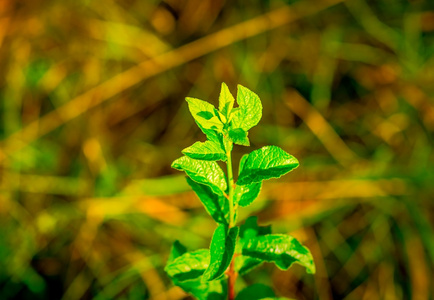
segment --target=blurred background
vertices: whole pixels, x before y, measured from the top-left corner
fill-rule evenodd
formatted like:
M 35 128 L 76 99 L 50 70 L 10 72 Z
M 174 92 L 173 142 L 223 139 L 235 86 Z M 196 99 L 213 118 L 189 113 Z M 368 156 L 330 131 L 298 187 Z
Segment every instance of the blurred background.
M 234 94 L 239 83 L 260 95 L 264 108 L 262 121 L 250 133 L 251 148 L 236 146 L 233 153 L 236 161 L 245 153 L 269 144 L 280 146 L 300 160 L 300 167 L 285 177 L 265 183 L 259 199 L 241 212 L 240 222 L 249 215 L 258 215 L 261 225 L 273 224 L 273 232 L 291 233 L 311 249 L 318 269 L 314 277 L 297 265 L 284 273 L 268 263 L 238 281 L 238 288 L 256 282 L 272 285 L 278 295 L 300 299 L 433 299 L 434 236 L 433 231 L 434 203 L 434 104 L 434 3 L 430 0 L 299 0 L 230 1 L 218 0 L 112 0 L 106 1 L 2 0 L 0 10 L 0 299 L 191 299 L 172 284 L 163 270 L 172 243 L 177 238 L 191 250 L 208 247 L 215 225 L 186 183 L 184 175 L 170 168 L 171 162 L 181 156 L 181 150 L 204 137 L 190 116 L 184 97 L 189 96 L 217 103 L 221 82 L 226 82 Z

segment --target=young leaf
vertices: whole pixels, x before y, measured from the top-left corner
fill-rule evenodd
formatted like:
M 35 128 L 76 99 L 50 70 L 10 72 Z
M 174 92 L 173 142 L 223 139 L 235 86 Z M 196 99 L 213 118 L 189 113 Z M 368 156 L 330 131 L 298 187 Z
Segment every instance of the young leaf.
M 230 92 L 226 84 L 222 82 L 221 91 L 219 97 L 219 111 L 228 119 L 232 110 L 234 103 L 235 99 L 234 98 Z
M 237 246 L 237 253 L 242 251 L 243 245 L 247 243 L 250 239 L 263 235 L 271 234 L 271 226 L 259 226 L 257 223 L 257 216 L 250 216 L 240 228 L 240 242 Z M 247 256 L 241 255 L 236 258 L 235 267 L 239 274 L 242 275 L 247 273 L 254 268 L 260 265 L 264 261 Z
M 260 100 L 258 96 L 254 93 L 248 89 L 238 84 L 237 98 L 237 102 L 239 106 L 239 109 L 234 111 L 231 124 L 233 129 L 240 128 L 246 132 L 258 123 L 262 116 L 262 105 Z
M 260 182 L 263 180 L 274 178 L 278 178 L 283 175 L 291 171 L 299 166 L 298 160 L 297 159 L 280 148 L 276 146 L 267 146 L 254 151 L 249 154 L 244 163 L 238 179 L 237 184 L 242 185 L 249 184 L 255 182 Z
M 222 149 L 225 149 L 221 146 L 223 145 L 223 134 L 213 129 L 206 129 L 202 126 L 195 120 L 196 123 L 201 130 L 207 137 L 207 139 L 213 142 L 214 142 L 222 147 Z
M 223 224 L 220 224 L 215 231 L 213 235 L 210 247 L 211 257 L 210 265 L 203 275 L 203 278 L 208 281 L 214 280 L 222 275 L 228 267 L 231 262 L 234 253 L 236 241 L 238 234 L 238 227 L 234 227 L 228 230 L 227 226 Z
M 273 290 L 269 287 L 265 285 L 261 284 L 254 284 L 245 288 L 241 291 L 240 291 L 235 300 L 259 300 L 269 298 L 274 298 L 275 294 Z
M 173 243 L 169 257 L 167 261 L 167 264 L 170 264 L 174 260 L 180 256 L 186 253 L 187 251 L 186 247 L 183 245 L 177 240 Z
M 313 274 L 315 273 L 315 267 L 312 255 L 308 249 L 300 244 L 294 237 L 281 234 L 267 234 L 269 235 L 259 236 L 253 238 L 243 245 L 242 254 L 257 259 L 275 263 L 280 269 L 285 270 L 289 268 L 293 263 L 297 263 L 305 267 L 306 267 L 308 273 Z
M 229 139 L 234 143 L 240 145 L 246 146 L 250 146 L 250 142 L 247 136 L 248 134 L 247 132 L 240 128 L 235 128 L 237 129 L 233 129 L 229 130 Z
M 219 195 L 223 195 L 223 192 L 226 190 L 227 186 L 225 175 L 221 169 L 216 162 L 202 161 L 193 159 L 187 156 L 182 156 L 184 157 L 179 158 L 172 163 L 172 167 L 178 170 L 185 171 L 188 176 L 193 180 L 198 183 L 206 185 L 210 187 L 213 191 L 215 193 Z
M 254 183 L 246 185 L 236 185 L 236 187 L 234 193 L 234 202 L 239 204 L 240 206 L 245 207 L 249 205 L 256 199 L 260 192 L 262 183 L 260 182 L 258 183 Z
M 229 205 L 224 196 L 218 195 L 213 192 L 211 188 L 203 184 L 199 184 L 187 177 L 187 181 L 199 198 L 204 206 L 206 210 L 217 223 L 228 224 L 228 218 Z
M 213 105 L 205 101 L 194 98 L 187 97 L 186 100 L 188 103 L 189 109 L 193 117 L 203 128 L 208 129 L 212 129 L 221 132 L 223 128 L 223 124 L 220 120 L 218 112 Z
M 175 259 L 170 263 L 166 265 L 165 270 L 168 275 L 173 279 L 177 281 L 182 281 L 194 279 L 200 277 L 204 272 L 208 268 L 210 260 L 210 255 L 209 251 L 205 249 L 202 249 L 191 252 L 185 253 Z
M 196 142 L 191 146 L 182 150 L 183 154 L 190 157 L 194 159 L 211 161 L 215 161 L 219 160 L 226 161 L 227 157 L 225 152 L 222 150 L 221 146 L 213 141 L 207 141 L 203 142 Z

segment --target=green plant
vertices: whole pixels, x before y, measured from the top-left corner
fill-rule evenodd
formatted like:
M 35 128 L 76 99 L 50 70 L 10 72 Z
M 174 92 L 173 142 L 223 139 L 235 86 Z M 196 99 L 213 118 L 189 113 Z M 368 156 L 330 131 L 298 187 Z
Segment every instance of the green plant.
M 178 170 L 185 171 L 188 176 L 187 181 L 198 196 L 207 211 L 218 224 L 211 241 L 210 250 L 202 249 L 190 252 L 178 241 L 174 243 L 165 270 L 175 284 L 200 299 L 235 299 L 235 282 L 238 275 L 243 275 L 264 262 L 274 262 L 281 270 L 287 270 L 294 262 L 306 267 L 308 273 L 315 273 L 315 267 L 311 253 L 294 238 L 288 235 L 271 233 L 271 226 L 264 227 L 257 225 L 257 217 L 250 217 L 238 228 L 237 223 L 238 208 L 250 205 L 258 196 L 263 180 L 280 177 L 298 167 L 298 160 L 277 146 L 266 146 L 243 156 L 240 161 L 238 180 L 234 180 L 231 152 L 234 144 L 249 146 L 248 130 L 257 124 L 262 116 L 262 107 L 259 97 L 247 88 L 238 85 L 237 99 L 238 107 L 234 108 L 235 100 L 224 82 L 221 88 L 218 111 L 211 103 L 192 98 L 186 98 L 190 111 L 199 127 L 207 137 L 206 142 L 197 142 L 182 151 L 185 156 L 174 161 L 172 167 Z M 254 284 L 241 291 L 236 299 L 268 299 L 276 297 L 270 288 L 259 284 Z M 226 175 L 217 163 L 219 159 L 228 165 Z

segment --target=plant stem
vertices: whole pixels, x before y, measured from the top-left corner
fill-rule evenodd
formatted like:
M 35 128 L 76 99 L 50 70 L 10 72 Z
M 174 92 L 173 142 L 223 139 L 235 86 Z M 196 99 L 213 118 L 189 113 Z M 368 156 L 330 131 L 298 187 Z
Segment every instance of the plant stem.
M 227 171 L 228 175 L 229 193 L 229 207 L 230 213 L 229 228 L 231 228 L 235 226 L 234 217 L 235 214 L 234 209 L 234 183 L 232 166 L 231 151 L 227 151 Z
M 235 227 L 235 218 L 234 195 L 234 184 L 232 164 L 231 151 L 227 151 L 227 171 L 228 175 L 229 193 L 229 207 L 230 213 L 229 228 Z M 233 257 L 229 267 L 228 276 L 228 300 L 235 300 L 235 282 L 237 277 L 237 273 L 235 271 L 235 260 Z

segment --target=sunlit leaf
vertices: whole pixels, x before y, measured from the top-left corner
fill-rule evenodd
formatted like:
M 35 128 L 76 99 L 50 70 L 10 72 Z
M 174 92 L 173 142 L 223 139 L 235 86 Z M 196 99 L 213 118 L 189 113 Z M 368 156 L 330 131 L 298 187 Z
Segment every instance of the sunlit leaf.
M 280 148 L 276 146 L 267 146 L 254 151 L 249 154 L 243 163 L 242 169 L 238 179 L 237 184 L 241 185 L 253 183 L 272 178 L 277 178 L 289 172 L 298 167 L 299 164 L 297 159 Z
M 234 192 L 234 202 L 239 204 L 240 206 L 245 207 L 249 205 L 256 199 L 260 192 L 262 183 L 260 181 L 259 183 L 255 183 L 244 185 L 237 185 Z
M 192 158 L 200 160 L 215 161 L 219 160 L 226 161 L 227 156 L 223 149 L 222 149 L 220 145 L 212 141 L 206 141 L 204 142 L 196 142 L 191 146 L 182 150 L 183 154 Z
M 185 171 L 188 176 L 197 183 L 204 184 L 210 187 L 213 191 L 215 193 L 219 195 L 223 195 L 224 191 L 226 190 L 227 186 L 225 175 L 221 169 L 216 162 L 197 160 L 191 158 L 187 156 L 182 156 L 184 157 L 179 158 L 172 163 L 172 167 L 178 170 Z
M 165 270 L 168 275 L 172 278 L 177 281 L 183 281 L 188 280 L 195 279 L 201 276 L 209 266 L 210 258 L 210 252 L 206 249 L 202 249 L 191 252 L 188 252 L 183 254 L 175 259 L 170 263 L 166 265 Z
M 222 83 L 221 90 L 219 97 L 219 111 L 227 118 L 229 118 L 232 109 L 234 104 L 235 100 L 233 96 L 230 92 L 227 85 L 224 83 Z
M 213 105 L 205 101 L 194 98 L 187 97 L 186 100 L 188 103 L 189 109 L 192 115 L 197 122 L 205 129 L 211 129 L 216 130 L 220 132 L 223 128 L 223 124 L 220 120 L 219 115 L 218 117 L 218 112 Z
M 232 129 L 240 128 L 247 132 L 247 131 L 258 123 L 262 116 L 262 105 L 260 100 L 258 96 L 254 93 L 248 89 L 238 84 L 237 98 L 237 102 L 239 106 L 239 109 L 235 111 L 232 116 Z
M 315 274 L 315 267 L 312 255 L 308 249 L 300 244 L 294 237 L 288 235 L 278 234 L 269 234 L 267 235 L 259 236 L 249 239 L 248 242 L 243 245 L 242 254 L 257 259 L 269 262 L 274 262 L 280 269 L 285 270 L 289 268 L 294 263 L 296 263 L 306 267 L 308 273 Z
M 225 197 L 217 194 L 213 192 L 211 188 L 205 185 L 201 184 L 195 182 L 189 178 L 187 178 L 187 181 L 197 195 L 204 206 L 206 210 L 215 221 L 219 223 L 228 224 L 228 218 L 229 206 L 228 202 Z

